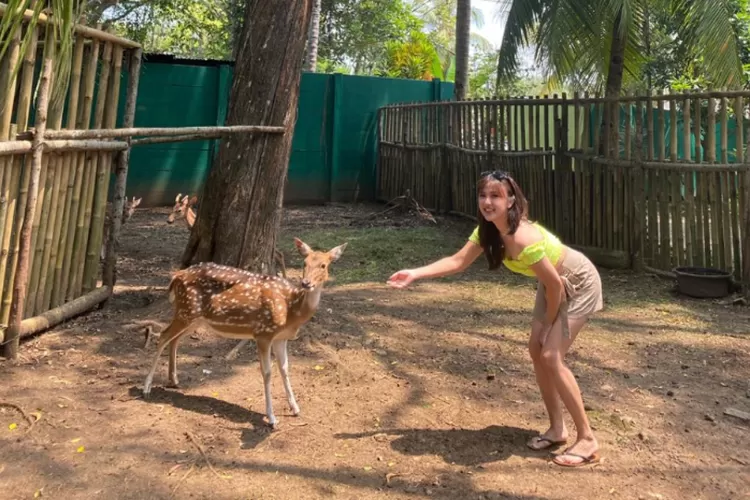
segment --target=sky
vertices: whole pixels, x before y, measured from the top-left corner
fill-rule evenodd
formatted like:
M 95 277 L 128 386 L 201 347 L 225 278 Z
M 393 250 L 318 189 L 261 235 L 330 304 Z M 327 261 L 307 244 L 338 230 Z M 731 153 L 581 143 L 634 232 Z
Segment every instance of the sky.
M 485 25 L 480 29 L 472 28 L 492 43 L 495 49 L 499 49 L 502 40 L 505 18 L 507 14 L 500 14 L 499 11 L 504 1 L 472 0 L 472 7 L 480 9 L 484 15 Z

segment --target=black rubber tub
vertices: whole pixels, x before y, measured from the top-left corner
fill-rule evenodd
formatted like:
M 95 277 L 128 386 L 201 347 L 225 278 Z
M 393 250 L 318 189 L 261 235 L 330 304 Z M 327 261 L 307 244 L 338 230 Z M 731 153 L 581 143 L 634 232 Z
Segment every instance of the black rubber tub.
M 698 267 L 678 267 L 673 270 L 677 279 L 677 288 L 679 292 L 690 297 L 701 298 L 719 298 L 724 297 L 730 294 L 732 289 L 731 273 L 717 269 Z

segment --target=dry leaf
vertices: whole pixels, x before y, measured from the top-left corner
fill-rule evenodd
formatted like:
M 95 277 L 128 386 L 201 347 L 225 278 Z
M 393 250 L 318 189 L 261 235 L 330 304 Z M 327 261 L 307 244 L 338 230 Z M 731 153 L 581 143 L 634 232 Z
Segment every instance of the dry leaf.
M 313 368 L 315 369 L 313 370 L 320 371 L 324 369 L 324 367 L 320 365 L 315 365 Z
M 72 443 L 76 443 L 80 441 L 82 439 L 80 438 L 75 438 L 70 441 Z
M 85 450 L 84 446 L 79 446 L 81 447 L 78 447 L 76 451 L 78 452 L 76 453 L 83 453 Z
M 42 413 L 40 412 L 33 412 L 29 414 L 35 417 L 35 421 L 39 421 L 41 419 Z
M 372 470 L 372 467 L 370 466 L 365 466 L 364 465 L 363 470 L 368 471 Z
M 17 428 L 17 424 L 15 423 L 10 423 L 8 427 L 11 431 L 15 430 Z
M 43 489 L 45 488 L 42 488 L 34 492 L 34 498 L 41 498 L 43 495 Z
M 170 476 L 181 467 L 182 467 L 182 464 L 178 464 L 174 466 L 168 471 L 168 475 L 170 475 Z

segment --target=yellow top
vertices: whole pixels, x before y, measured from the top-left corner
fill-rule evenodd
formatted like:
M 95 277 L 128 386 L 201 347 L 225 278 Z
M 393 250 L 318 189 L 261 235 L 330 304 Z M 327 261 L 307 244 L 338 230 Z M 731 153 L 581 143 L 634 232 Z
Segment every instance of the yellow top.
M 530 266 L 542 260 L 546 255 L 554 267 L 556 266 L 564 247 L 561 241 L 553 234 L 548 231 L 538 223 L 534 222 L 533 225 L 541 232 L 543 239 L 527 246 L 522 250 L 516 259 L 505 257 L 503 260 L 504 265 L 510 270 L 517 273 L 532 277 L 537 276 Z M 480 246 L 479 235 L 477 227 L 468 239 L 472 242 Z

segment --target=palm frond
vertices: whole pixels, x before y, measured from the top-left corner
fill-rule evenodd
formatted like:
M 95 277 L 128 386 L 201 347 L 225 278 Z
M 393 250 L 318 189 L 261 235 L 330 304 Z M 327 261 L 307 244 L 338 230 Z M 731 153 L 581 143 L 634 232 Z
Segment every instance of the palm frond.
M 684 14 L 686 22 L 681 28 L 680 36 L 686 41 L 688 46 L 693 48 L 695 54 L 703 57 L 703 63 L 714 85 L 721 87 L 738 88 L 742 87 L 742 65 L 739 54 L 737 36 L 732 23 L 732 12 L 729 0 L 676 0 L 673 7 Z
M 493 47 L 492 43 L 488 39 L 477 33 L 472 32 L 470 35 L 470 42 L 474 45 L 479 49 L 484 52 L 488 52 L 492 51 Z
M 511 79 L 517 72 L 519 65 L 519 57 L 521 48 L 528 45 L 547 3 L 545 0 L 512 0 L 512 2 L 503 4 L 502 9 L 507 9 L 508 14 L 505 25 L 505 29 L 498 56 L 498 69 L 497 74 L 498 82 Z
M 549 3 L 547 8 L 543 12 L 539 22 L 539 30 L 536 37 L 537 52 L 536 57 L 537 61 L 547 61 L 547 77 L 554 73 L 561 79 L 578 71 L 597 69 L 581 65 L 581 61 L 589 61 L 593 63 L 597 58 L 592 56 L 595 51 L 601 57 L 603 32 L 599 9 L 595 3 L 584 0 L 557 0 Z

